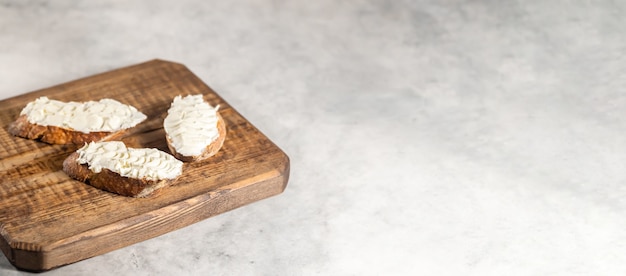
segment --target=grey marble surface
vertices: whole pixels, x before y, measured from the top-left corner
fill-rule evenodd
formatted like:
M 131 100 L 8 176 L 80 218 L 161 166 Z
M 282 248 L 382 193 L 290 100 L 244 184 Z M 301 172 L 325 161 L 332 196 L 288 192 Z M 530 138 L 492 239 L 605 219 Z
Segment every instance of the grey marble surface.
M 51 271 L 42 275 L 621 275 L 626 271 L 626 2 L 614 1 L 275 1 L 265 0 L 209 1 L 0 1 L 0 98 L 9 97 L 157 57 L 185 64 L 291 156 L 291 179 L 285 193 L 144 242 Z M 21 275 L 5 259 L 0 257 L 0 275 Z

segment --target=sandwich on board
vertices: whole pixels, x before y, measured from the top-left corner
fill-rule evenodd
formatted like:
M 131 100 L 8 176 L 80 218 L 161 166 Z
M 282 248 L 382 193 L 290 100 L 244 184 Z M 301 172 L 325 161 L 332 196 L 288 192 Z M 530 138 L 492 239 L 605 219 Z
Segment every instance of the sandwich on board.
M 178 96 L 174 98 L 163 125 L 170 154 L 153 148 L 128 148 L 122 141 L 112 141 L 121 137 L 127 130 L 136 126 L 147 118 L 133 106 L 123 104 L 113 99 L 83 102 L 63 102 L 42 97 L 27 104 L 18 117 L 9 127 L 9 132 L 17 136 L 53 144 L 83 144 L 83 146 L 64 160 L 63 169 L 68 176 L 100 189 L 121 195 L 133 197 L 146 197 L 154 195 L 162 188 L 173 183 L 183 172 L 183 162 L 193 162 L 203 160 L 216 154 L 223 145 L 226 134 L 225 122 L 218 112 L 219 106 L 213 107 L 205 101 L 201 95 L 189 95 L 184 97 Z

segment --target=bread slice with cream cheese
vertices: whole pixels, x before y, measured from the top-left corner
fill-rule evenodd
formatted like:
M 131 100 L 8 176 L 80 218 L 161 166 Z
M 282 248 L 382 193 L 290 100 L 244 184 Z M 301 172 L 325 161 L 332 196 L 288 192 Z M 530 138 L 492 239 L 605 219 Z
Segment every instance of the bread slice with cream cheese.
M 167 115 L 164 121 L 164 127 L 168 147 L 175 157 L 185 162 L 202 160 L 210 157 L 214 155 L 219 151 L 223 144 L 226 136 L 226 127 L 225 122 L 218 112 L 219 106 L 213 107 L 204 100 L 202 94 L 196 95 L 178 96 L 173 99 Z
M 183 163 L 167 153 L 153 148 L 128 148 L 122 141 L 111 141 L 109 142 L 93 142 L 86 144 L 64 160 L 63 169 L 69 176 L 99 189 L 125 196 L 134 197 L 146 197 L 156 195 L 160 189 L 173 183 L 182 173 Z
M 17 136 L 41 141 L 51 144 L 82 144 L 93 141 L 110 140 L 118 138 L 127 130 L 147 119 L 145 115 L 132 106 L 124 104 L 112 99 L 102 99 L 98 101 L 78 102 L 64 102 L 50 99 L 46 97 L 40 97 L 26 105 L 22 110 L 19 117 L 7 128 L 10 133 Z

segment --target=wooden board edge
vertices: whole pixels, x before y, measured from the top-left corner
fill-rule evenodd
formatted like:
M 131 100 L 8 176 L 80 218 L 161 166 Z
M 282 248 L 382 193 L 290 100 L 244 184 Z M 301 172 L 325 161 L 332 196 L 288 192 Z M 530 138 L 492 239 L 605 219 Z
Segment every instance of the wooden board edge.
M 11 264 L 14 264 L 15 260 L 12 248 L 9 244 L 8 240 L 10 239 L 7 235 L 3 228 L 3 225 L 0 224 L 0 249 L 4 255 Z
M 285 161 L 281 167 L 242 181 L 221 187 L 215 191 L 199 195 L 156 210 L 94 229 L 35 250 L 27 250 L 12 248 L 11 242 L 6 240 L 4 235 L 0 240 L 0 247 L 11 264 L 20 270 L 35 272 L 45 271 L 93 257 L 168 233 L 208 218 L 246 205 L 282 193 L 285 189 L 289 178 L 290 166 L 288 157 L 283 153 Z M 115 238 L 120 231 L 127 231 L 126 235 L 133 238 L 120 241 Z M 173 225 L 170 227 L 158 227 L 164 225 Z M 149 228 L 142 228 L 145 224 Z

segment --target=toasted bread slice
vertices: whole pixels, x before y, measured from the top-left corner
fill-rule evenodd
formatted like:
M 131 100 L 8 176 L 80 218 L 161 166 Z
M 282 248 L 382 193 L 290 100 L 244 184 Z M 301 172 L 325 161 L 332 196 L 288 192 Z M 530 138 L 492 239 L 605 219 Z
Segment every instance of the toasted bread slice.
M 219 106 L 213 107 L 203 100 L 202 95 L 191 95 L 184 97 L 178 96 L 174 98 L 167 116 L 164 121 L 164 127 L 166 134 L 167 145 L 173 155 L 180 160 L 187 162 L 203 160 L 216 154 L 222 147 L 226 137 L 226 125 L 224 120 L 218 112 Z
M 113 140 L 123 136 L 126 131 L 126 129 L 113 132 L 99 131 L 101 132 L 91 132 L 85 133 L 65 128 L 53 126 L 46 126 L 30 123 L 26 115 L 20 115 L 14 122 L 9 125 L 8 130 L 13 135 L 21 137 L 40 141 L 51 144 L 82 144 L 94 141 L 100 141 Z
M 51 100 L 46 97 L 41 97 L 31 102 L 21 111 L 19 117 L 7 128 L 11 134 L 21 137 L 45 142 L 51 144 L 82 144 L 93 141 L 110 140 L 119 138 L 128 130 L 146 119 L 145 115 L 133 107 L 111 99 L 103 99 L 99 101 L 91 101 L 82 103 Z
M 63 163 L 63 169 L 69 176 L 99 189 L 125 196 L 134 197 L 145 197 L 157 195 L 161 188 L 172 184 L 182 173 L 183 163 L 167 153 L 155 149 L 143 148 L 127 148 L 120 140 L 110 142 L 91 142 L 67 157 Z

